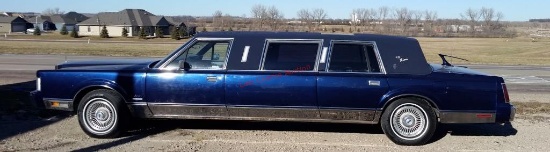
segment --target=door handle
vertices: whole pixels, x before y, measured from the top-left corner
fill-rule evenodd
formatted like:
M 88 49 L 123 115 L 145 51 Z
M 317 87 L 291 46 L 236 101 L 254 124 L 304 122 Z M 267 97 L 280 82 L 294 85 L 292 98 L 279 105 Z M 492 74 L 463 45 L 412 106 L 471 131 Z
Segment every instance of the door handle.
M 380 81 L 373 80 L 369 80 L 368 82 L 370 86 L 380 86 L 381 85 Z
M 215 76 L 207 76 L 207 81 L 210 82 L 216 82 L 217 81 L 217 77 Z

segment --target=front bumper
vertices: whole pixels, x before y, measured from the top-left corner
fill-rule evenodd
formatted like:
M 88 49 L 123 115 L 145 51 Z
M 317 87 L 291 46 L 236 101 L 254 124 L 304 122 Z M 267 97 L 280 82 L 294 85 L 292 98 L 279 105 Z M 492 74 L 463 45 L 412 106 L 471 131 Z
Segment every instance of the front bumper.
M 73 100 L 71 99 L 64 99 L 48 98 L 44 98 L 41 92 L 37 90 L 30 92 L 30 97 L 32 102 L 37 108 L 44 109 L 60 110 L 67 111 L 72 111 L 74 110 L 73 105 Z

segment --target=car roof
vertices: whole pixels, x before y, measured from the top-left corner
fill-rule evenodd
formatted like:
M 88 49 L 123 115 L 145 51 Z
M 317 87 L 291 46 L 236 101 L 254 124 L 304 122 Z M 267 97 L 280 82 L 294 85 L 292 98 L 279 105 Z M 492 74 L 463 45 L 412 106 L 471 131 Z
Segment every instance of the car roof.
M 234 40 L 231 52 L 231 56 L 228 62 L 228 69 L 249 70 L 254 70 L 258 69 L 258 65 L 261 60 L 261 55 L 263 51 L 266 40 L 271 39 L 287 39 L 308 40 L 312 39 L 319 40 L 323 40 L 322 47 L 330 47 L 333 40 L 360 41 L 374 42 L 377 48 L 386 73 L 397 74 L 413 74 L 422 75 L 432 73 L 432 68 L 428 63 L 417 40 L 413 38 L 398 36 L 371 34 L 346 34 L 324 33 L 302 32 L 277 32 L 255 31 L 226 31 L 224 32 L 199 32 L 194 38 L 233 38 Z M 245 47 L 250 47 L 249 62 L 241 62 L 241 58 Z M 318 66 L 324 66 L 323 63 Z

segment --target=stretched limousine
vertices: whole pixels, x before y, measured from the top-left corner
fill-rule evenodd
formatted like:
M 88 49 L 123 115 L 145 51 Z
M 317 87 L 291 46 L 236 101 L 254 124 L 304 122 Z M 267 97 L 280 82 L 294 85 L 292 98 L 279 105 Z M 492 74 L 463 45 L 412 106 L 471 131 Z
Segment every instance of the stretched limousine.
M 37 72 L 37 90 L 30 95 L 38 105 L 48 109 L 73 111 L 77 113 L 80 126 L 87 135 L 98 138 L 111 138 L 121 134 L 133 118 L 153 119 L 158 118 L 252 120 L 281 121 L 314 121 L 323 122 L 381 124 L 382 129 L 392 142 L 403 145 L 424 145 L 432 136 L 439 123 L 500 123 L 513 121 L 515 108 L 510 103 L 505 83 L 501 77 L 493 76 L 462 67 L 452 65 L 441 55 L 444 64 L 428 64 L 417 39 L 402 37 L 365 34 L 343 35 L 315 33 L 269 32 L 204 32 L 199 34 L 161 60 L 146 60 L 140 59 L 126 60 L 84 61 L 67 62 L 57 65 L 54 70 L 41 70 Z

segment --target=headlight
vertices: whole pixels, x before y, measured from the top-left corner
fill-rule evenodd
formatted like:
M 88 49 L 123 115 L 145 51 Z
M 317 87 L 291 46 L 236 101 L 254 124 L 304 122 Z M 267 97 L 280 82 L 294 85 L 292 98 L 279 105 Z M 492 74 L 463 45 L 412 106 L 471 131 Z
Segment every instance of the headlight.
M 41 91 L 41 79 L 39 78 L 37 78 L 36 82 L 36 86 L 38 91 Z

